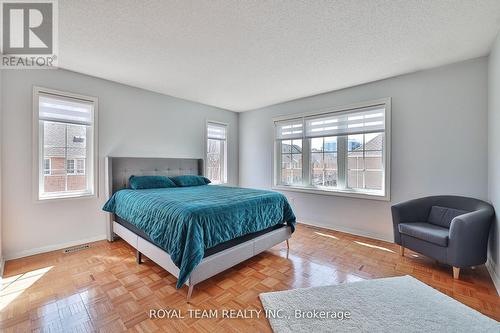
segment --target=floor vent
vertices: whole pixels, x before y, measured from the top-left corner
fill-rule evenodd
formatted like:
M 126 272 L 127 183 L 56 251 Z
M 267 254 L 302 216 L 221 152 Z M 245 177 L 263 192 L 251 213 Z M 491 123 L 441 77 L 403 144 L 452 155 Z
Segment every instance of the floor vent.
M 63 252 L 64 253 L 71 253 L 79 251 L 90 248 L 90 245 L 88 244 L 82 244 L 84 245 L 80 245 L 64 249 Z

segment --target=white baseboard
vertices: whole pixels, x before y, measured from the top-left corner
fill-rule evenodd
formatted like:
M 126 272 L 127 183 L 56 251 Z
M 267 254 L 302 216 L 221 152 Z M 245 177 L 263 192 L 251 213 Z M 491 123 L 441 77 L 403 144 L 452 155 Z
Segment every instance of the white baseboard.
M 331 230 L 343 232 L 355 235 L 384 241 L 392 243 L 394 242 L 393 238 L 386 235 L 376 233 L 364 230 L 355 229 L 342 226 L 333 225 L 326 225 L 320 224 L 315 222 L 307 221 L 301 219 L 297 221 L 299 223 Z
M 107 238 L 106 233 L 101 235 L 96 236 L 89 238 L 76 240 L 69 242 L 52 245 L 45 246 L 13 253 L 9 253 L 5 255 L 5 260 L 11 260 L 38 254 L 63 249 L 69 247 L 92 242 L 103 240 Z
M 496 272 L 496 268 L 494 263 L 489 256 L 486 263 L 486 267 L 494 284 L 497 291 L 497 294 L 500 295 L 500 277 Z

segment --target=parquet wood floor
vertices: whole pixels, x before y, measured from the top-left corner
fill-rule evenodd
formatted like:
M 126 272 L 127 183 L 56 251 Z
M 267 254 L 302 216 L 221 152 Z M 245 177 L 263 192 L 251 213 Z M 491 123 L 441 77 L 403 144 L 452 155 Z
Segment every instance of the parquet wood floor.
M 185 316 L 187 309 L 209 310 L 214 309 L 262 309 L 257 295 L 262 292 L 304 287 L 327 285 L 369 279 L 409 274 L 440 291 L 493 318 L 500 321 L 500 299 L 484 266 L 474 269 L 464 269 L 460 281 L 453 280 L 450 267 L 438 264 L 429 259 L 410 251 L 406 251 L 405 257 L 400 257 L 394 244 L 303 225 L 299 225 L 291 240 L 290 259 L 286 259 L 286 247 L 283 243 L 196 286 L 191 304 L 186 304 L 186 287 L 176 291 L 174 277 L 146 258 L 143 265 L 135 264 L 134 250 L 122 240 L 111 243 L 104 241 L 92 243 L 90 249 L 68 254 L 57 251 L 6 262 L 0 305 L 0 332 L 7 332 L 141 332 L 161 332 L 166 331 L 181 332 L 214 332 L 233 331 L 242 332 L 271 331 L 267 319 L 262 317 L 245 320 L 224 318 L 210 319 L 187 318 L 183 319 L 149 319 L 149 309 L 180 309 Z

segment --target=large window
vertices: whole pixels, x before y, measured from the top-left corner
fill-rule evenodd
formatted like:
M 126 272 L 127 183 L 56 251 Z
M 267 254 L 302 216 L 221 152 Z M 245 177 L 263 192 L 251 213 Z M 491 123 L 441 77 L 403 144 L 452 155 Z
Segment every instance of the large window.
M 206 153 L 206 176 L 210 179 L 213 184 L 220 184 L 227 183 L 227 125 L 225 124 L 213 122 L 207 122 Z
M 275 120 L 275 155 L 274 186 L 298 191 L 322 191 L 332 194 L 389 199 L 390 115 L 390 98 L 369 103 L 364 103 L 359 105 L 297 116 L 293 118 L 279 118 Z
M 34 88 L 34 108 L 36 123 L 34 136 L 38 141 L 36 145 L 37 149 L 36 154 L 38 163 L 35 168 L 38 175 L 38 199 L 60 198 L 93 195 L 96 186 L 94 173 L 96 169 L 95 144 L 97 102 L 95 98 L 76 95 L 40 88 Z

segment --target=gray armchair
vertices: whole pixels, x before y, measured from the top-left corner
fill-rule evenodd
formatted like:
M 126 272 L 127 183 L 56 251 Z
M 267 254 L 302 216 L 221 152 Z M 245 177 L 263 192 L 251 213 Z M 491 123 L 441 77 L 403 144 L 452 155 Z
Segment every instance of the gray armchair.
M 453 275 L 455 279 L 459 278 L 460 268 L 480 265 L 485 263 L 487 258 L 487 247 L 489 232 L 494 214 L 494 210 L 491 205 L 483 201 L 471 198 L 456 196 L 431 196 L 400 203 L 391 207 L 392 213 L 395 243 L 400 244 L 400 253 L 403 257 L 405 248 L 421 253 L 438 261 L 453 266 Z

